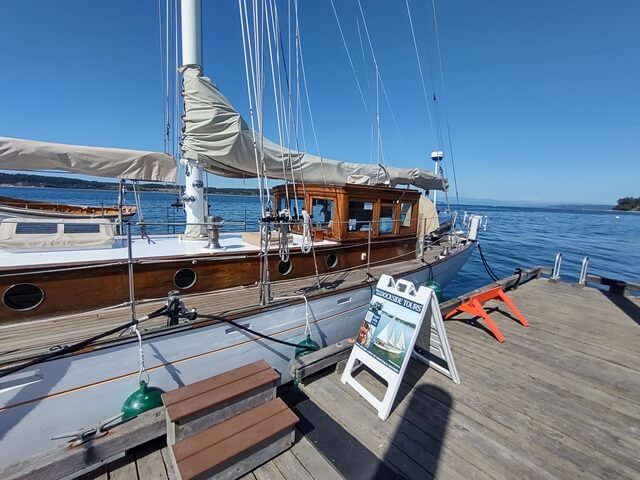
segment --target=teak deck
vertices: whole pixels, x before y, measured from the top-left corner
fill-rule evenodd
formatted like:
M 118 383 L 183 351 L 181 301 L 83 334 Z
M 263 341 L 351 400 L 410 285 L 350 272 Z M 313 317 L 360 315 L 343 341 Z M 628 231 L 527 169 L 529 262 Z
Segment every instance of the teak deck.
M 552 479 L 637 479 L 640 466 L 640 300 L 537 278 L 509 294 L 531 325 L 527 330 L 507 315 L 505 307 L 488 301 L 486 307 L 507 338 L 501 345 L 481 325 L 452 320 L 445 323 L 462 383 L 458 386 L 412 359 L 391 415 L 385 423 L 379 420 L 375 412 L 349 387 L 341 384 L 335 372 L 315 379 L 303 388 L 308 398 L 293 408 L 304 419 L 299 426 L 300 439 L 291 450 L 262 466 L 246 477 L 251 480 L 280 479 L 390 478 L 389 473 L 412 479 L 508 479 L 519 478 Z M 172 479 L 164 449 L 154 450 L 136 451 L 117 464 L 108 465 L 97 478 Z M 372 376 L 364 371 L 358 378 L 373 390 L 380 390 Z M 304 415 L 314 409 L 324 415 L 322 423 L 317 415 Z

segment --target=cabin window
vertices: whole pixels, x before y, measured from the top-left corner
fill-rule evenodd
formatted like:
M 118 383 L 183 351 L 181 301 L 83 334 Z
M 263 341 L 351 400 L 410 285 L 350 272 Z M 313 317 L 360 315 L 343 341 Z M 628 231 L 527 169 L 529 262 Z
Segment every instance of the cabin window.
M 332 269 L 336 267 L 338 263 L 338 258 L 337 254 L 333 253 L 328 255 L 326 259 L 326 263 L 328 268 Z
M 312 208 L 313 224 L 318 228 L 325 230 L 329 230 L 332 228 L 335 209 L 335 203 L 333 199 L 314 198 L 312 202 Z
M 401 203 L 400 218 L 400 226 L 401 230 L 403 229 L 407 229 L 411 227 L 412 213 L 412 203 Z
M 395 209 L 393 205 L 382 205 L 380 211 L 379 226 L 378 230 L 380 235 L 389 234 L 394 233 L 394 215 Z
M 292 270 L 292 263 L 289 259 L 288 261 L 280 261 L 278 265 L 278 272 L 283 276 L 285 276 L 289 274 Z
M 65 223 L 64 226 L 64 233 L 67 234 L 95 233 L 100 233 L 100 224 L 73 223 Z
M 25 222 L 16 224 L 15 234 L 56 234 L 58 227 L 56 223 L 34 222 Z
M 287 207 L 287 200 L 286 196 L 282 195 L 278 195 L 276 203 L 277 209 L 277 215 L 283 210 L 287 208 L 289 209 L 290 215 L 293 218 L 297 218 L 301 216 L 302 211 L 304 208 L 304 197 L 299 197 L 295 198 L 290 196 L 289 203 L 289 207 Z
M 197 276 L 194 270 L 188 268 L 184 268 L 177 271 L 174 276 L 173 280 L 176 287 L 180 289 L 188 289 L 194 286 L 197 280 Z
M 4 292 L 3 299 L 3 303 L 10 309 L 17 311 L 25 311 L 33 309 L 40 305 L 44 299 L 44 293 L 42 289 L 36 285 L 24 283 L 11 286 Z
M 373 218 L 374 206 L 375 202 L 369 201 L 349 201 L 348 214 L 348 229 L 350 232 L 361 231 L 368 231 Z

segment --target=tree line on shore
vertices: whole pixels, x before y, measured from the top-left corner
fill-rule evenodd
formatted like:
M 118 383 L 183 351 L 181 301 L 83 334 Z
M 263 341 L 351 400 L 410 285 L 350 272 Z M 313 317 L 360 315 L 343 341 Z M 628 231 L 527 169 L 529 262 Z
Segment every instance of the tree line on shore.
M 114 182 L 103 182 L 64 177 L 59 177 L 25 174 L 9 174 L 0 172 L 0 186 L 34 187 L 43 188 L 63 188 L 117 191 L 119 184 Z M 251 188 L 207 187 L 207 194 L 247 195 L 258 195 L 258 189 Z M 151 183 L 140 183 L 140 190 L 145 191 L 171 191 L 177 189 L 176 185 L 171 184 Z
M 640 211 L 640 197 L 634 198 L 636 197 L 626 197 L 618 200 L 617 204 L 614 208 L 614 210 L 625 211 Z

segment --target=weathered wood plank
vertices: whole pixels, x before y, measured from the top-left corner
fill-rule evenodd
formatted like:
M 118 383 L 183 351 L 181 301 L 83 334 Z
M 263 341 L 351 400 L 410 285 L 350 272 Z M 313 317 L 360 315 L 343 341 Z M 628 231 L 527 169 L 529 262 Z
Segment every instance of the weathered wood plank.
M 171 458 L 171 454 L 169 451 L 169 447 L 165 445 L 161 448 L 160 452 L 163 460 L 167 475 L 168 480 L 177 480 L 177 475 L 173 466 Z
M 394 437 L 394 429 L 390 422 L 384 422 L 373 420 L 378 417 L 371 408 L 357 397 L 351 397 L 327 377 L 310 384 L 305 390 L 313 400 L 317 404 L 353 435 L 375 455 L 382 461 L 386 463 L 409 478 L 432 478 L 433 475 L 392 441 Z
M 136 418 L 110 429 L 109 434 L 86 443 L 79 447 L 72 449 L 60 447 L 17 463 L 0 470 L 0 478 L 7 480 L 19 479 L 32 480 L 56 478 L 62 478 L 104 461 L 130 449 L 164 435 L 165 431 L 164 406 L 141 414 Z
M 297 440 L 292 447 L 291 451 L 299 461 L 312 476 L 316 480 L 340 480 L 342 477 L 338 474 L 329 461 L 324 458 L 307 439 L 298 432 Z
M 139 478 L 137 472 L 135 457 L 132 455 L 127 455 L 121 459 L 113 463 L 108 466 L 110 480 L 136 480 Z
M 288 480 L 282 474 L 272 460 L 255 469 L 253 473 L 255 476 L 256 480 Z
M 291 360 L 289 363 L 289 371 L 292 377 L 298 382 L 324 369 L 334 365 L 343 360 L 347 359 L 353 346 L 353 338 L 343 340 L 314 352 L 308 354 Z
M 163 457 L 158 444 L 156 443 L 140 448 L 135 451 L 136 462 L 139 480 L 168 480 L 168 477 Z
M 539 466 L 547 469 L 558 478 L 590 478 L 597 479 L 611 477 L 616 471 L 614 462 L 603 461 L 589 467 L 593 458 L 592 450 L 562 432 L 542 422 L 532 422 L 530 417 L 520 411 L 521 405 L 513 406 L 498 402 L 487 394 L 481 386 L 464 384 L 463 388 L 452 389 L 448 379 L 434 372 L 424 376 L 414 367 L 408 369 L 404 380 L 422 392 L 442 402 L 441 394 L 434 388 L 427 388 L 432 384 L 453 395 L 454 414 L 460 413 L 471 420 L 493 432 L 497 438 L 509 442 L 512 448 L 527 456 Z
M 286 479 L 295 480 L 314 480 L 314 477 L 309 473 L 305 467 L 289 449 L 273 459 L 274 463 Z

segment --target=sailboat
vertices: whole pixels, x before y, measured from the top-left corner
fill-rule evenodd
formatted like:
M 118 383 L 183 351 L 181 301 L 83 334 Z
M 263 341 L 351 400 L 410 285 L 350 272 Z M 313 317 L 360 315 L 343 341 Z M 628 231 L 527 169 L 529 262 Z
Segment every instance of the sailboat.
M 70 219 L 87 219 L 104 218 L 113 221 L 129 221 L 136 212 L 136 207 L 130 206 L 99 206 L 66 204 L 31 200 L 4 196 L 0 196 L 0 219 L 18 217 L 41 218 Z
M 108 221 L 96 219 L 66 221 L 37 219 L 45 231 L 32 231 L 33 218 L 15 217 L 0 221 L 0 466 L 50 449 L 66 440 L 49 440 L 78 427 L 90 428 L 118 413 L 125 398 L 137 388 L 140 372 L 147 371 L 154 386 L 168 390 L 262 358 L 282 373 L 282 381 L 289 381 L 287 365 L 294 355 L 294 346 L 309 337 L 322 347 L 354 335 L 365 314 L 378 276 L 383 272 L 421 284 L 433 279 L 446 286 L 475 250 L 475 237 L 452 230 L 438 231 L 435 207 L 420 190 L 445 190 L 448 182 L 440 175 L 416 168 L 406 169 L 336 161 L 286 148 L 266 139 L 247 124 L 201 68 L 200 0 L 181 0 L 184 119 L 181 158 L 187 176 L 183 200 L 187 223 L 181 235 L 133 234 L 130 228 L 121 236 Z M 0 137 L 0 169 L 57 170 L 138 181 L 175 182 L 177 175 L 176 161 L 167 153 L 56 144 Z M 262 205 L 258 230 L 253 232 L 225 232 L 222 220 L 208 214 L 204 193 L 204 171 L 228 177 L 267 177 L 284 181 Z M 402 344 L 402 337 L 387 342 L 392 346 Z M 145 356 L 140 355 L 139 337 Z
M 405 344 L 404 329 L 400 323 L 396 321 L 395 315 L 392 320 L 383 328 L 379 335 L 376 336 L 374 342 L 377 347 L 390 353 L 398 355 L 404 350 Z

